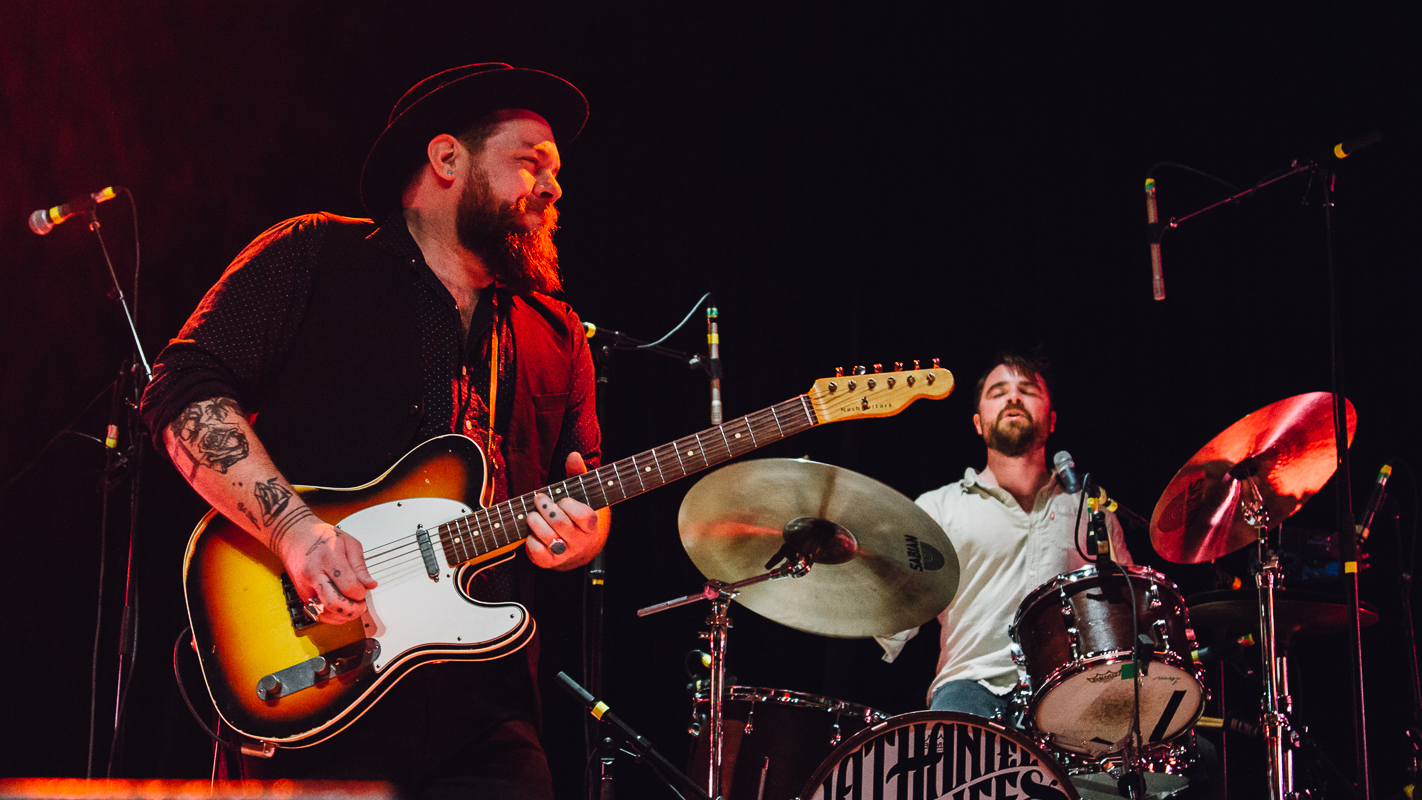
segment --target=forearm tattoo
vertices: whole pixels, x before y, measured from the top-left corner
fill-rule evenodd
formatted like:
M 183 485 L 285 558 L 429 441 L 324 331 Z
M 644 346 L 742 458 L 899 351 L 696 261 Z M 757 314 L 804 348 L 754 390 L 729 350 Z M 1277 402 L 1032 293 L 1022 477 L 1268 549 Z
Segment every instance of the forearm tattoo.
M 236 422 L 244 415 L 236 402 L 228 398 L 215 398 L 207 401 L 196 402 L 186 407 L 170 425 L 169 429 L 178 444 L 174 449 L 187 457 L 191 465 L 187 479 L 192 480 L 200 466 L 206 466 L 224 475 L 230 467 L 249 456 L 249 441 Z

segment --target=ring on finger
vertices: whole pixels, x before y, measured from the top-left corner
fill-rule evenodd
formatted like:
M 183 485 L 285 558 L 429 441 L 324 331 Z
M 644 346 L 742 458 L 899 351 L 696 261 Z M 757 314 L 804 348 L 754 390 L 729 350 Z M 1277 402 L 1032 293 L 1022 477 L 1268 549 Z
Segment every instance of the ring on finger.
M 549 550 L 555 555 L 562 555 L 567 549 L 565 541 L 563 539 L 555 537 L 549 546 Z

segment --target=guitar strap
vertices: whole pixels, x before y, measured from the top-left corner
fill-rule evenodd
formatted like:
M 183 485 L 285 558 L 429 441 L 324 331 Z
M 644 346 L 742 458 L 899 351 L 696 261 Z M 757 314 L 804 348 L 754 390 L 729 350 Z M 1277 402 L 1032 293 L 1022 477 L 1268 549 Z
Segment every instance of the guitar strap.
M 490 343 L 490 379 L 489 384 L 487 438 L 487 456 L 492 464 L 496 458 L 494 447 L 495 416 L 497 405 L 497 395 L 500 346 L 499 335 L 500 319 L 497 293 L 491 292 L 492 312 Z M 486 480 L 482 492 L 481 500 L 486 507 L 493 503 L 495 487 L 495 481 L 491 473 Z

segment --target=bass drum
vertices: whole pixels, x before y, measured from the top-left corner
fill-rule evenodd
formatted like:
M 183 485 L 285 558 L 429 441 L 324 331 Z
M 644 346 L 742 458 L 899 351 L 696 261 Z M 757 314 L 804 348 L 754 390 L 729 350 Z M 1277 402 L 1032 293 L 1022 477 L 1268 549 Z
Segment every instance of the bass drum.
M 845 740 L 812 775 L 795 800 L 870 800 L 874 798 L 979 798 L 1034 800 L 1081 800 L 1065 770 L 1023 733 L 983 718 L 954 712 L 924 711 L 897 716 L 866 729 Z
M 1139 684 L 1139 718 L 1141 734 L 1150 749 L 1167 749 L 1166 743 L 1190 729 L 1203 711 L 1206 693 L 1191 654 L 1193 639 L 1186 606 L 1177 587 L 1161 574 L 1147 568 L 1119 566 L 1100 574 L 1094 565 L 1060 575 L 1035 590 L 1020 605 L 1009 631 L 1030 684 L 1024 726 L 1048 741 L 1054 749 L 1095 758 L 1120 753 L 1129 738 L 1136 709 L 1135 683 L 1132 679 L 1132 642 L 1141 636 L 1143 669 Z
M 874 723 L 890 718 L 887 714 L 870 708 L 822 696 L 767 688 L 731 686 L 723 705 L 722 794 L 730 800 L 778 800 L 799 788 L 821 759 L 851 735 Z M 706 719 L 710 699 L 698 694 L 692 728 L 698 739 L 693 748 L 689 774 L 692 780 L 704 786 L 709 772 L 710 726 Z

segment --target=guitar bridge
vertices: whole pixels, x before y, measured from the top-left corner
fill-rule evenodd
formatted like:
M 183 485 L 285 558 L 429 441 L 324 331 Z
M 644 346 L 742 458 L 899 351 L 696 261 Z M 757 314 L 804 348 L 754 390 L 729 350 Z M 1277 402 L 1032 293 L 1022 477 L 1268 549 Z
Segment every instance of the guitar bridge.
M 380 643 L 374 639 L 364 639 L 265 676 L 258 681 L 255 688 L 258 698 L 264 701 L 273 701 L 282 696 L 290 695 L 336 677 L 368 667 L 380 656 Z
M 289 617 L 293 628 L 297 631 L 319 624 L 306 613 L 304 600 L 298 597 L 294 585 L 287 574 L 283 572 L 280 577 L 283 592 Z

